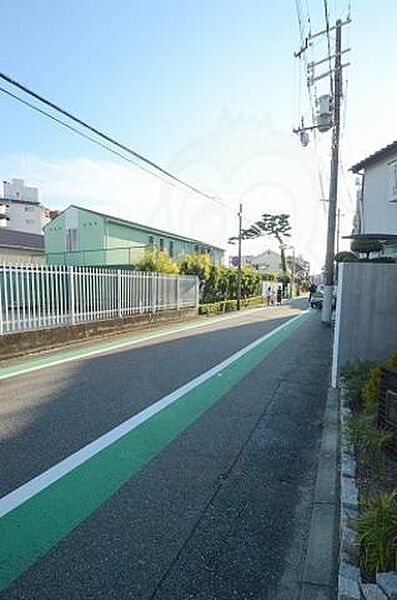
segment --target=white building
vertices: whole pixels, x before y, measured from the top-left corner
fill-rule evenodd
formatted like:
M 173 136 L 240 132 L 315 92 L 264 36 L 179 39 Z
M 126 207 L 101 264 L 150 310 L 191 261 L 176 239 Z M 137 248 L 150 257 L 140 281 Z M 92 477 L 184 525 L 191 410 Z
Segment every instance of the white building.
M 392 255 L 397 255 L 397 140 L 389 145 L 379 150 L 351 167 L 352 172 L 361 176 L 362 182 L 358 193 L 356 214 L 354 222 L 354 229 L 352 237 L 358 239 L 376 239 L 385 243 L 385 254 Z
M 276 252 L 272 250 L 268 249 L 256 256 L 244 256 L 242 262 L 244 264 L 249 264 L 253 266 L 263 273 L 272 273 L 280 271 L 281 267 L 281 256 Z
M 41 205 L 39 201 L 39 192 L 38 188 L 28 187 L 22 179 L 12 179 L 11 183 L 4 180 L 2 197 L 0 197 L 0 227 L 15 231 L 36 234 L 42 234 L 42 227 L 50 220 L 48 209 Z

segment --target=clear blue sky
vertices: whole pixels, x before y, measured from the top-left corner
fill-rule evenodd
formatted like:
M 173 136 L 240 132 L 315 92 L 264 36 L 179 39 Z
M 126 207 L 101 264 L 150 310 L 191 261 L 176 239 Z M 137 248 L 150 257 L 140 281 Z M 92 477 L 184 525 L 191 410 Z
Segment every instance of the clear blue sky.
M 282 148 L 315 172 L 312 153 L 300 149 L 291 131 L 297 117 L 297 61 L 291 56 L 300 44 L 294 1 L 241 0 L 67 0 L 2 0 L 2 32 L 0 38 L 0 69 L 108 132 L 164 166 L 178 169 L 178 157 L 183 149 L 200 139 L 207 139 L 207 149 L 216 138 L 220 120 L 243 123 L 244 116 L 255 118 L 267 129 L 283 136 Z M 347 167 L 364 154 L 396 139 L 395 110 L 397 88 L 394 82 L 397 11 L 394 0 L 355 1 L 352 7 L 353 24 L 348 35 L 353 50 L 349 72 L 348 102 L 344 153 Z M 0 158 L 0 179 L 22 176 L 34 177 L 33 171 L 38 168 L 32 157 L 50 168 L 54 161 L 62 161 L 64 177 L 73 177 L 74 166 L 68 170 L 67 161 L 86 158 L 98 161 L 109 160 L 109 155 L 74 135 L 62 130 L 0 94 L 0 116 L 2 147 Z M 321 0 L 300 0 L 304 10 L 309 7 L 313 31 L 324 26 Z M 244 162 L 251 135 L 231 137 L 236 164 Z M 46 180 L 43 168 L 36 178 L 43 184 L 43 196 L 47 204 L 59 205 L 61 201 Z M 346 15 L 348 1 L 330 0 L 331 19 Z M 206 186 L 206 174 L 198 170 L 189 172 L 183 169 L 179 172 L 201 186 Z M 204 238 L 208 219 L 194 227 L 192 216 L 189 232 Z M 23 172 L 10 172 L 16 157 L 25 157 Z M 226 240 L 231 231 L 213 230 L 211 241 Z M 265 212 L 266 206 L 253 199 L 250 214 Z M 283 169 L 277 166 L 274 186 L 284 186 Z M 180 223 L 168 222 L 165 215 L 163 221 L 156 224 L 175 229 Z M 100 208 L 94 189 L 90 195 L 92 208 Z M 257 184 L 247 176 L 247 185 L 251 189 Z M 65 187 L 65 202 L 70 202 L 71 194 Z M 207 160 L 206 151 L 201 149 L 201 160 Z M 302 250 L 306 251 L 308 240 L 302 240 Z M 328 160 L 328 149 L 325 143 L 324 160 Z M 271 143 L 265 155 L 271 159 Z M 318 193 L 313 193 L 313 202 L 318 202 Z M 246 149 L 239 155 L 239 144 Z M 139 213 L 129 217 L 139 220 Z
M 290 67 L 291 52 L 297 42 L 295 17 L 292 9 L 272 8 L 262 0 L 251 0 L 245 3 L 235 0 L 223 0 L 198 2 L 191 0 L 158 0 L 154 2 L 127 0 L 104 1 L 84 0 L 53 1 L 53 0 L 2 2 L 2 34 L 0 38 L 1 69 L 12 75 L 156 159 L 165 162 L 185 140 L 212 128 L 221 111 L 227 106 L 233 112 L 263 113 L 283 104 L 288 112 L 284 116 L 289 119 L 291 112 L 285 92 L 286 86 L 278 84 Z M 32 152 L 50 152 L 62 156 L 81 151 L 81 142 L 68 134 L 57 134 L 56 129 L 8 100 L 1 97 L 2 129 L 8 140 L 10 152 L 28 148 Z

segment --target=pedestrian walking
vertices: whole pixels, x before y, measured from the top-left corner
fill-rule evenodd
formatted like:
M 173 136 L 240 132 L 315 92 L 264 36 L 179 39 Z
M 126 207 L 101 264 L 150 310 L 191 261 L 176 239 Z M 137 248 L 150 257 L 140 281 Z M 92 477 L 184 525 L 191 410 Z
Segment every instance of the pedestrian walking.
M 275 288 L 273 287 L 271 291 L 271 305 L 273 306 L 275 305 L 276 297 L 277 293 Z
M 280 284 L 277 289 L 277 305 L 281 305 L 282 299 L 282 288 Z
M 270 306 L 271 304 L 272 289 L 271 286 L 268 286 L 266 290 L 266 298 L 267 306 Z

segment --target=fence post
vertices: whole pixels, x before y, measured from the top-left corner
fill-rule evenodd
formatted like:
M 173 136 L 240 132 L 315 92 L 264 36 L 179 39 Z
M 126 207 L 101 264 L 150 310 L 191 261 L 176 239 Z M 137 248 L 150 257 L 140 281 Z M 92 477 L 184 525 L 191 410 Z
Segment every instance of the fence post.
M 151 305 L 152 313 L 156 313 L 156 298 L 157 290 L 156 281 L 157 275 L 156 273 L 152 273 L 151 278 Z
M 75 322 L 75 287 L 74 274 L 74 270 L 73 266 L 69 266 L 69 283 L 70 301 L 70 305 L 71 323 L 74 324 Z
M 178 275 L 176 275 L 176 304 L 177 310 L 180 310 L 180 280 Z
M 2 299 L 3 293 L 3 287 L 6 283 L 5 278 L 5 270 L 4 266 L 0 269 L 3 274 L 2 282 L 1 280 L 0 282 L 0 334 L 4 333 L 3 312 L 3 303 Z
M 122 316 L 122 293 L 121 278 L 121 271 L 119 268 L 117 271 L 117 292 L 118 312 L 118 316 L 121 320 Z
M 198 311 L 199 305 L 199 291 L 200 281 L 198 277 L 196 275 L 195 282 L 195 307 Z

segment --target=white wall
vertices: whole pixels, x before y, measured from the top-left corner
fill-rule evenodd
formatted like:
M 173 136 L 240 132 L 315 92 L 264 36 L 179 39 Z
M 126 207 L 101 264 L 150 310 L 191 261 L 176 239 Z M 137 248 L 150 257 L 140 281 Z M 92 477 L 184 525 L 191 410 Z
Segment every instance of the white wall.
M 39 202 L 39 192 L 38 188 L 30 187 L 25 185 L 25 181 L 22 179 L 17 179 L 13 178 L 11 182 L 3 182 L 3 197 L 7 199 L 22 200 L 33 202 Z
M 6 215 L 7 219 L 0 219 L 0 226 L 5 227 L 12 230 L 38 234 L 42 233 L 42 227 L 50 220 L 46 215 L 46 210 L 39 202 L 39 192 L 38 188 L 26 186 L 24 179 L 14 179 L 10 182 L 3 182 L 3 200 L 0 198 L 0 213 Z
M 362 229 L 361 233 L 373 233 L 396 234 L 397 230 L 397 202 L 390 201 L 390 163 L 397 159 L 397 151 L 395 155 L 385 160 L 365 169 L 363 202 L 362 213 L 363 218 Z
M 8 203 L 8 207 L 6 213 L 9 218 L 7 222 L 7 228 L 12 230 L 40 234 L 42 231 L 42 212 L 43 208 L 38 204 L 28 204 L 17 202 L 13 202 L 12 200 Z

